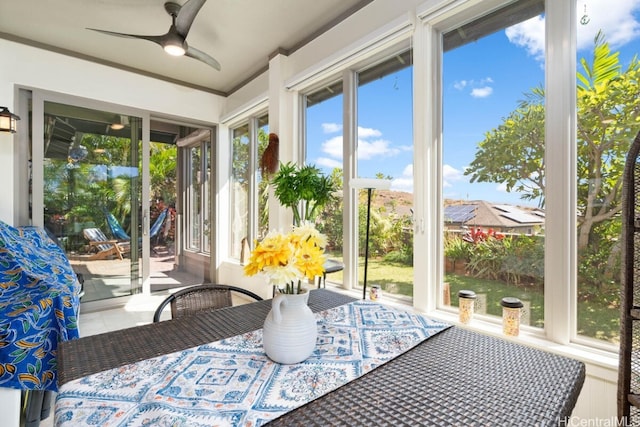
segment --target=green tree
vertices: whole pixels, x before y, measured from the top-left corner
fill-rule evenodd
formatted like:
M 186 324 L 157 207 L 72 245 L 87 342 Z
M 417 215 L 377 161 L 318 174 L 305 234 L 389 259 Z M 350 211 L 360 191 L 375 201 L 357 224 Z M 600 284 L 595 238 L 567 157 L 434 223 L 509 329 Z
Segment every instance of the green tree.
M 530 96 L 528 101 L 523 101 L 515 111 L 511 112 L 497 128 L 485 133 L 485 138 L 479 145 L 474 159 L 464 175 L 471 175 L 471 182 L 491 182 L 504 183 L 508 192 L 515 191 L 522 194 L 524 200 L 537 200 L 541 207 L 544 203 L 544 107 L 542 103 L 544 96 L 543 90 L 537 87 Z
M 577 159 L 579 224 L 578 248 L 586 248 L 590 241 L 591 230 L 598 224 L 611 219 L 621 211 L 621 193 L 622 181 L 621 177 L 630 143 L 640 127 L 639 119 L 640 105 L 639 90 L 640 64 L 635 56 L 624 73 L 619 62 L 619 52 L 611 52 L 601 33 L 596 36 L 592 66 L 584 59 L 579 60 L 584 73 L 578 73 L 577 95 L 578 99 L 578 125 L 577 129 L 578 151 Z
M 175 204 L 177 168 L 177 147 L 172 144 L 150 142 L 150 173 L 151 193 L 152 197 L 162 197 L 167 205 Z
M 258 197 L 258 238 L 264 237 L 268 231 L 268 196 L 269 192 L 268 183 L 268 179 L 263 179 L 262 175 L 258 166 L 257 158 L 254 167 L 251 167 L 250 160 L 250 150 L 248 134 L 248 127 L 245 127 L 240 135 L 233 138 L 232 143 L 233 156 L 232 157 L 232 174 L 234 185 L 239 186 L 242 192 L 248 194 L 253 169 L 257 175 L 258 185 L 257 191 Z M 257 150 L 259 160 L 268 144 L 268 131 L 263 127 L 258 128 L 258 145 Z
M 337 255 L 342 254 L 343 244 L 343 197 L 333 197 L 322 209 L 316 219 L 316 225 L 319 231 L 323 233 L 327 236 L 327 250 Z M 341 194 L 343 186 L 343 172 L 342 168 L 334 168 L 329 177 L 337 193 Z
M 627 69 L 622 71 L 618 52 L 612 52 L 601 33 L 596 36 L 592 61 L 580 60 L 582 70 L 577 73 L 577 94 L 578 116 L 577 143 L 578 206 L 579 210 L 578 248 L 583 249 L 600 239 L 592 231 L 597 224 L 610 220 L 620 212 L 621 178 L 626 154 L 631 140 L 640 127 L 639 119 L 640 105 L 639 91 L 640 65 L 636 57 L 631 61 Z M 544 206 L 545 171 L 544 164 L 544 91 L 540 87 L 532 90 L 513 112 L 498 127 L 486 133 L 483 141 L 479 143 L 475 158 L 464 174 L 471 176 L 471 181 L 505 183 L 508 191 L 519 191 L 525 200 L 539 200 L 539 205 Z

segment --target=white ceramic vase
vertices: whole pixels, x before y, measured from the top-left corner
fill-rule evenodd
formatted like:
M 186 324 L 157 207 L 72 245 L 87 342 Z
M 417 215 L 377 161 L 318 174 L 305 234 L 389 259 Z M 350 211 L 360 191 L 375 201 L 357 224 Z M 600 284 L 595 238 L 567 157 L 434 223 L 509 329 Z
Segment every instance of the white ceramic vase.
M 307 304 L 309 293 L 305 292 L 301 294 L 278 294 L 274 297 L 271 310 L 265 319 L 263 331 L 263 344 L 265 352 L 269 358 L 275 362 L 285 364 L 294 364 L 306 360 L 315 350 L 317 335 L 317 323 L 313 313 Z

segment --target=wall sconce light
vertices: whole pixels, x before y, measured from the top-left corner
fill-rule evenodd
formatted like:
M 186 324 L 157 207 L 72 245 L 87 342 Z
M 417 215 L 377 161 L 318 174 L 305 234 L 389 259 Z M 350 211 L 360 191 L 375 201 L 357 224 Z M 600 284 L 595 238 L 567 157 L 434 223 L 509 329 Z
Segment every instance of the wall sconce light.
M 16 131 L 17 120 L 20 120 L 20 117 L 10 112 L 8 108 L 4 107 L 0 107 L 0 132 L 6 132 L 15 133 Z

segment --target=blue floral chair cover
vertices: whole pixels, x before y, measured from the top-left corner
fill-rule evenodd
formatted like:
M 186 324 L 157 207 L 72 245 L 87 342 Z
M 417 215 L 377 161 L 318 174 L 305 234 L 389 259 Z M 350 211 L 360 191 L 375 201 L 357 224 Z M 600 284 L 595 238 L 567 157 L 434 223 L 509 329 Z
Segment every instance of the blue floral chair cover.
M 46 390 L 57 391 L 56 353 L 59 342 L 79 338 L 77 322 L 81 287 L 77 277 L 63 251 L 46 233 L 44 229 L 36 227 L 12 227 L 0 221 L 0 386 L 26 390 Z

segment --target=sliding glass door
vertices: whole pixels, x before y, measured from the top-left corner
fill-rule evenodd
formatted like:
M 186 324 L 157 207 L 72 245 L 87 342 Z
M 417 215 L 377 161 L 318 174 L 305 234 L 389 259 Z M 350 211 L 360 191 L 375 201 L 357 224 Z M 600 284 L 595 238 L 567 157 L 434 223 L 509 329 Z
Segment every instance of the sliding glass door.
M 140 268 L 143 217 L 141 173 L 142 118 L 110 111 L 97 110 L 55 102 L 45 101 L 43 118 L 42 177 L 42 221 L 47 230 L 65 251 L 76 272 L 84 274 L 85 284 L 83 302 L 130 295 L 141 292 L 142 280 Z
M 83 303 L 96 302 L 88 308 L 99 309 L 110 304 L 105 301 L 134 294 L 164 291 L 168 289 L 216 280 L 212 263 L 215 219 L 211 215 L 215 198 L 213 192 L 214 132 L 210 129 L 153 117 L 144 111 L 41 91 L 23 91 L 31 100 L 30 126 L 31 130 L 29 185 L 29 217 L 32 225 L 43 226 L 65 251 L 76 272 L 85 278 Z

